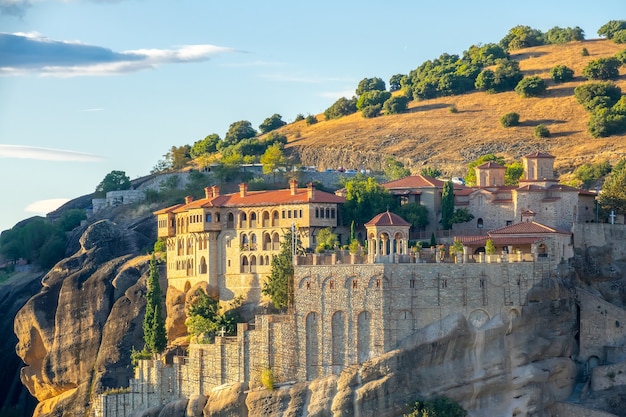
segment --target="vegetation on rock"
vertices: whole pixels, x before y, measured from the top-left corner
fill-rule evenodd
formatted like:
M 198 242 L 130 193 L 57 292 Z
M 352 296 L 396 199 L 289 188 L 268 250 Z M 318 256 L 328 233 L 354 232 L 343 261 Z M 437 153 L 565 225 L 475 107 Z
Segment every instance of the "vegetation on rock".
M 143 324 L 143 329 L 145 346 L 147 350 L 153 353 L 162 353 L 166 347 L 167 341 L 165 327 L 165 322 L 162 311 L 162 293 L 159 281 L 160 277 L 157 263 L 154 253 L 150 261 L 150 271 L 146 286 L 147 286 L 145 314 Z

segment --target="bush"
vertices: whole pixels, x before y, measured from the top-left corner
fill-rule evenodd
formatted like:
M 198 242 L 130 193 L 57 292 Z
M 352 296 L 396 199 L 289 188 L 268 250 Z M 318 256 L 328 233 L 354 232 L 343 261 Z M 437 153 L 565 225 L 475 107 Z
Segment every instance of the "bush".
M 274 388 L 274 378 L 272 370 L 270 368 L 266 368 L 261 371 L 260 380 L 261 384 L 267 389 L 269 390 L 273 390 Z
M 616 54 L 615 57 L 622 65 L 626 65 L 626 49 L 624 49 Z
M 458 110 L 456 106 L 454 105 L 452 105 L 448 107 L 449 112 L 455 114 L 453 113 L 458 113 Z
M 557 65 L 551 69 L 550 73 L 551 77 L 554 81 L 558 83 L 570 81 L 574 78 L 574 71 L 568 67 L 564 65 Z
M 333 119 L 355 113 L 357 109 L 356 106 L 356 97 L 352 97 L 352 99 L 346 99 L 344 96 L 336 101 L 333 105 L 324 111 L 325 119 Z
M 515 88 L 515 92 L 516 92 L 521 96 L 525 98 L 531 97 L 535 97 L 539 96 L 544 93 L 546 89 L 545 82 L 540 77 L 536 76 L 529 77 L 525 77 L 519 82 Z
M 301 121 L 305 119 L 303 115 L 301 114 L 299 114 L 295 117 L 294 122 L 296 122 Z
M 599 28 L 597 32 L 599 36 L 604 36 L 608 39 L 612 39 L 616 33 L 622 30 L 626 29 L 626 21 L 622 20 L 611 20 Z
M 591 111 L 599 107 L 608 108 L 613 106 L 621 97 L 621 89 L 611 82 L 593 82 L 583 84 L 575 88 L 574 93 L 577 100 L 587 111 Z
M 317 116 L 312 115 L 308 115 L 305 120 L 305 122 L 307 125 L 311 125 L 317 123 L 318 121 L 316 117 Z
M 501 117 L 500 122 L 503 127 L 510 127 L 517 126 L 519 123 L 519 114 L 514 112 L 513 112 L 505 114 Z
M 534 136 L 538 138 L 545 138 L 550 137 L 550 132 L 548 128 L 543 124 L 540 124 L 535 127 L 534 132 Z
M 464 417 L 467 415 L 467 411 L 461 407 L 458 403 L 446 397 L 441 397 L 434 400 L 419 400 L 414 403 L 411 408 L 411 412 L 408 414 L 404 414 L 404 417 Z
M 393 96 L 384 102 L 383 107 L 387 114 L 397 114 L 406 112 L 408 105 L 409 99 L 404 96 Z
M 589 53 L 586 47 L 583 47 L 581 51 L 581 56 L 585 57 L 590 55 L 589 54 Z
M 626 132 L 626 116 L 622 114 L 613 111 L 607 108 L 596 108 L 593 112 L 588 125 L 590 133 L 594 138 L 605 137 L 615 134 Z
M 619 78 L 619 68 L 621 64 L 616 58 L 613 57 L 609 58 L 601 58 L 591 61 L 584 67 L 582 72 L 583 76 L 590 80 L 607 80 Z
M 623 29 L 616 32 L 615 33 L 612 41 L 618 44 L 622 44 L 626 43 L 626 30 Z
M 367 106 L 361 109 L 362 116 L 365 118 L 372 118 L 376 117 L 380 114 L 381 108 L 380 104 L 376 104 L 378 105 L 373 105 Z

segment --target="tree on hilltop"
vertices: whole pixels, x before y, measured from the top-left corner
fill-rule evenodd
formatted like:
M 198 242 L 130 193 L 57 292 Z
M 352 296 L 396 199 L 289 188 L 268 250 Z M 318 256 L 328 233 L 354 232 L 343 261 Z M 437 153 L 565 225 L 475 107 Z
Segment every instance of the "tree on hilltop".
M 96 197 L 105 197 L 107 192 L 112 191 L 127 190 L 131 188 L 131 183 L 130 178 L 126 175 L 125 171 L 114 170 L 107 174 L 104 178 L 97 186 L 94 195 Z
M 259 129 L 261 133 L 267 133 L 273 130 L 275 130 L 287 124 L 287 123 L 282 120 L 282 116 L 279 114 L 273 114 L 273 115 L 265 119 L 264 122 L 259 125 Z
M 344 98 L 346 97 L 341 97 L 327 109 L 323 112 L 327 120 L 339 118 L 343 116 L 355 113 L 357 110 L 356 103 L 358 98 L 354 97 L 350 99 Z
M 355 92 L 356 95 L 359 96 L 366 92 L 375 91 L 385 91 L 386 89 L 385 82 L 381 78 L 375 77 L 373 78 L 365 78 L 359 82 L 358 86 Z
M 205 137 L 204 139 L 196 141 L 192 146 L 190 150 L 190 156 L 195 159 L 203 155 L 215 153 L 217 151 L 217 147 L 221 140 L 220 136 L 214 133 Z
M 542 45 L 544 44 L 544 35 L 540 30 L 534 29 L 528 26 L 518 25 L 509 30 L 508 34 L 498 43 L 507 51 Z
M 626 30 L 626 20 L 611 20 L 602 26 L 598 29 L 597 34 L 602 37 L 603 36 L 608 39 L 612 39 L 615 33 L 622 30 Z
M 222 142 L 218 148 L 219 149 L 234 145 L 241 141 L 241 140 L 255 137 L 257 133 L 249 121 L 245 120 L 241 120 L 231 124 Z

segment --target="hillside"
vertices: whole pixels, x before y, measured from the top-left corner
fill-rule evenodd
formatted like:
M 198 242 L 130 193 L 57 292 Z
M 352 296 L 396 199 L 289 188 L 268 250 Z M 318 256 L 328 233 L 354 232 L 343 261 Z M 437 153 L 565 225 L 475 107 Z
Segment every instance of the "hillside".
M 486 153 L 496 153 L 504 156 L 509 160 L 537 150 L 551 153 L 556 156 L 555 168 L 564 175 L 582 163 L 609 160 L 612 164 L 626 155 L 625 135 L 595 139 L 588 133 L 587 124 L 590 116 L 574 98 L 574 88 L 587 81 L 581 74 L 584 67 L 589 61 L 614 55 L 625 47 L 606 40 L 597 39 L 558 45 L 550 45 L 523 49 L 510 54 L 518 61 L 525 76 L 538 75 L 546 81 L 547 91 L 542 98 L 522 98 L 514 92 L 491 94 L 482 92 L 411 102 L 407 113 L 370 119 L 363 118 L 360 113 L 308 126 L 302 121 L 290 124 L 279 130 L 289 138 L 288 149 L 299 155 L 304 165 L 314 165 L 322 169 L 343 166 L 349 168 L 367 167 L 378 170 L 385 156 L 393 155 L 416 173 L 423 165 L 438 166 L 446 175 L 464 175 L 467 163 Z M 575 70 L 575 80 L 559 85 L 551 81 L 549 70 L 560 63 Z M 502 128 L 499 118 L 510 111 L 520 114 L 520 125 L 512 128 Z M 544 123 L 552 134 L 550 138 L 538 139 L 533 136 L 534 126 Z M 626 92 L 626 69 L 622 66 L 617 85 Z M 582 47 L 588 48 L 589 56 L 581 56 Z M 447 109 L 454 104 L 459 113 L 452 113 Z M 323 120 L 323 113 L 316 118 Z

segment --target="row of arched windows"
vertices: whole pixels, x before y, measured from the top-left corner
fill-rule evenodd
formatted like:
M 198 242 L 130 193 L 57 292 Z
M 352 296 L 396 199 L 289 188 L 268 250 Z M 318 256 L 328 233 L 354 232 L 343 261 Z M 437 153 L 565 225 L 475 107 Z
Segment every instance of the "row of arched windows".
M 257 257 L 256 255 L 249 255 L 251 256 L 241 255 L 240 272 L 243 273 L 257 273 L 257 261 L 259 266 L 265 266 L 270 265 L 270 259 L 269 255 L 261 255 Z
M 279 250 L 280 248 L 280 236 L 278 232 L 275 232 L 271 234 L 267 232 L 262 233 L 262 238 L 260 248 L 257 241 L 257 235 L 254 233 L 240 233 L 240 249 L 244 251 L 264 250 L 262 251 Z

